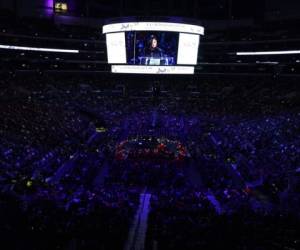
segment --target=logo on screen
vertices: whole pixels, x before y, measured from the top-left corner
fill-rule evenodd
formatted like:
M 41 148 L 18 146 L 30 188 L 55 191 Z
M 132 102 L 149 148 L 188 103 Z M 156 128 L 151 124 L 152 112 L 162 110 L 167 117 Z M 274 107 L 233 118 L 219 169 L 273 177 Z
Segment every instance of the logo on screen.
M 158 68 L 157 72 L 155 73 L 160 74 L 162 74 L 167 72 L 167 69 L 165 68 Z
M 122 24 L 121 29 L 122 30 L 127 30 L 129 28 L 129 24 Z

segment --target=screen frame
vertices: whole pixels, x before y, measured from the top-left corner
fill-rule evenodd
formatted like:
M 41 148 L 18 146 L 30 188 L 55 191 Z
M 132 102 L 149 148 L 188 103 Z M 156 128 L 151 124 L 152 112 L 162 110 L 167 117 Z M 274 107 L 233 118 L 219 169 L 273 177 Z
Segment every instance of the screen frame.
M 193 34 L 204 35 L 204 27 L 202 26 L 189 24 L 170 22 L 123 22 L 125 23 L 120 23 L 108 24 L 103 26 L 102 31 L 103 34 L 110 33 L 118 32 L 135 31 L 159 31 L 183 33 L 188 33 Z
M 186 74 L 193 75 L 194 73 L 195 67 L 193 66 L 153 66 L 133 65 L 111 65 L 111 72 L 113 73 L 126 74 L 150 74 L 159 75 L 159 74 L 163 75 Z

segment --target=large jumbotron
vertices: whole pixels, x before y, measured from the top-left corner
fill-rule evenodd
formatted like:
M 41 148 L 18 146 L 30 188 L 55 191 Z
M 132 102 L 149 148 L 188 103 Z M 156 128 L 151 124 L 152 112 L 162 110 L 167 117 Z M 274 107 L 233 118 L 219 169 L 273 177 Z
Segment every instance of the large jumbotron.
M 200 36 L 205 34 L 203 26 L 188 23 L 176 22 L 170 20 L 161 22 L 159 21 L 137 21 L 133 22 L 123 21 L 113 22 L 103 26 L 103 32 L 106 36 L 107 52 L 108 63 L 111 64 L 111 69 L 113 73 L 166 74 L 194 74 L 194 67 L 197 63 L 198 54 L 198 50 L 200 42 Z

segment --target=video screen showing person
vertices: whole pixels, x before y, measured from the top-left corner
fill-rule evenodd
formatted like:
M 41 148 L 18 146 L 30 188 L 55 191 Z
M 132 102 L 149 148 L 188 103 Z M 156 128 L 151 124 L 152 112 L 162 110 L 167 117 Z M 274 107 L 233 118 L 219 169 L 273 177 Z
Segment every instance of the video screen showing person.
M 178 42 L 179 38 L 179 34 L 174 32 L 155 32 L 133 31 L 131 32 L 126 32 L 126 39 L 127 61 L 128 64 L 139 65 L 176 65 L 177 60 Z

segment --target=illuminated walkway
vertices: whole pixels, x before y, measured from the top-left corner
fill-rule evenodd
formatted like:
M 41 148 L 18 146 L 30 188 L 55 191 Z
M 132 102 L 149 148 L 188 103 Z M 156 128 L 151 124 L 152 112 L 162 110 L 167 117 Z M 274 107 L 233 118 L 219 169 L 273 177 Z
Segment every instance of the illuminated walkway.
M 210 191 L 209 190 L 206 194 L 207 197 L 211 204 L 214 206 L 216 213 L 220 215 L 221 213 L 222 215 L 222 208 L 219 202 L 216 198 L 214 194 Z
M 135 217 L 134 222 L 132 226 L 129 231 L 128 240 L 124 249 L 127 250 L 143 250 L 144 248 L 147 229 L 148 216 L 150 208 L 150 204 L 151 194 L 143 193 L 141 194 L 140 195 L 140 204 Z

